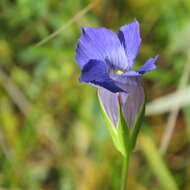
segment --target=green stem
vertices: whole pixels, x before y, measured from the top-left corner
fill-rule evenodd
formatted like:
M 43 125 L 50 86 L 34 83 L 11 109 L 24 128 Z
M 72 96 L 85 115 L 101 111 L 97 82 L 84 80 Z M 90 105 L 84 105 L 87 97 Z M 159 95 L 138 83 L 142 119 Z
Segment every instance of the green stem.
M 121 190 L 127 190 L 127 186 L 128 176 L 129 160 L 129 156 L 130 154 L 129 151 L 125 157 L 124 157 L 123 161 L 122 176 L 121 181 L 122 179 L 121 184 Z

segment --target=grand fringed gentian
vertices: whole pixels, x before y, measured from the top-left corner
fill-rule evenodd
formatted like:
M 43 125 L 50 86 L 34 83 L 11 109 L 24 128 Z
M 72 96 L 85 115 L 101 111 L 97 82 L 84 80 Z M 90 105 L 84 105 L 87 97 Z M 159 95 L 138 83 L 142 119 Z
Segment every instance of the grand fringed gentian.
M 157 59 L 157 56 L 153 58 L 148 59 L 142 67 L 136 70 L 132 70 L 135 59 L 138 53 L 141 42 L 139 21 L 135 20 L 130 24 L 128 24 L 121 27 L 118 34 L 117 34 L 103 27 L 99 28 L 85 27 L 82 28 L 82 33 L 77 45 L 76 54 L 76 61 L 81 69 L 80 81 L 94 86 L 98 88 L 99 96 L 103 104 L 104 108 L 115 127 L 117 126 L 119 105 L 121 106 L 123 116 L 129 127 L 133 126 L 135 118 L 145 100 L 144 91 L 141 82 L 141 76 L 150 71 L 156 68 L 155 63 Z

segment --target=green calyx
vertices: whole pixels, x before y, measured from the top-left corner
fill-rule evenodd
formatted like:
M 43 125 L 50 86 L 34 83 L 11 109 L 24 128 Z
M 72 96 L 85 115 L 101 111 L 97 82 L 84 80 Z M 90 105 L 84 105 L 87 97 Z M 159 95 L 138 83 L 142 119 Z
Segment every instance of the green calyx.
M 145 103 L 142 105 L 140 110 L 136 117 L 133 127 L 130 127 L 129 129 L 128 125 L 123 116 L 121 108 L 121 105 L 119 104 L 118 116 L 118 120 L 116 128 L 113 123 L 107 114 L 105 110 L 102 102 L 99 96 L 98 94 L 98 96 L 101 108 L 105 122 L 114 144 L 117 150 L 125 157 L 132 152 L 135 146 L 137 139 L 141 126 L 144 117 L 145 111 Z

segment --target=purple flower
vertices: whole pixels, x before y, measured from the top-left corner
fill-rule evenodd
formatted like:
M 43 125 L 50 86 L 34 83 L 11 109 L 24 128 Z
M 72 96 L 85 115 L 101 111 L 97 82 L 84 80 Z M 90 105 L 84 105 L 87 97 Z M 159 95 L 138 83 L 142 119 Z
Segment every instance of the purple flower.
M 76 53 L 76 61 L 80 67 L 82 72 L 79 81 L 90 84 L 99 88 L 99 95 L 107 114 L 115 126 L 117 126 L 119 105 L 120 104 L 122 108 L 123 115 L 129 126 L 132 126 L 135 118 L 141 107 L 144 102 L 144 91 L 141 82 L 141 76 L 147 72 L 156 68 L 155 63 L 157 56 L 153 58 L 148 59 L 142 67 L 136 70 L 132 70 L 135 59 L 138 53 L 141 42 L 139 21 L 135 20 L 130 24 L 128 24 L 121 27 L 119 33 L 117 34 L 103 27 L 99 28 L 83 27 L 81 36 L 78 42 Z

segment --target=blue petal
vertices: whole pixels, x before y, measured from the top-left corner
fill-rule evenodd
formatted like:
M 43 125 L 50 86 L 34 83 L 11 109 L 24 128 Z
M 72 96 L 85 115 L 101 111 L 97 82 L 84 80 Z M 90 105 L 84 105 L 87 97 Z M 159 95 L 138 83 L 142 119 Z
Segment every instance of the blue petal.
M 125 92 L 121 88 L 116 85 L 116 81 L 115 81 L 109 77 L 108 72 L 108 68 L 106 63 L 102 61 L 96 60 L 91 60 L 83 67 L 80 79 L 81 82 L 83 82 L 95 85 L 96 86 L 102 87 L 114 93 L 119 92 Z
M 90 59 L 94 59 L 98 60 L 105 61 L 111 66 L 112 66 L 117 69 L 124 70 L 128 69 L 128 63 L 124 48 L 121 44 L 121 43 L 117 35 L 113 32 L 105 28 L 95 28 L 86 27 L 82 28 L 82 34 L 79 40 L 78 39 L 78 43 L 76 51 L 76 60 L 80 67 L 82 68 L 88 63 Z
M 144 91 L 142 86 L 140 77 L 123 77 L 118 79 L 117 83 L 118 82 L 122 88 L 126 90 L 126 92 L 114 93 L 102 88 L 99 89 L 99 97 L 100 97 L 103 104 L 106 112 L 110 119 L 113 123 L 115 127 L 117 126 L 118 118 L 118 110 L 119 102 L 120 102 L 122 110 L 122 115 L 123 113 L 124 118 L 128 124 L 129 127 L 132 127 L 134 123 L 135 119 L 141 108 L 144 102 Z
M 124 73 L 124 74 L 121 75 L 121 77 L 123 76 L 130 77 L 141 76 L 145 74 L 145 73 L 153 70 L 156 69 L 155 61 L 156 62 L 158 58 L 158 56 L 156 56 L 153 58 L 148 59 L 142 67 L 134 71 L 132 70 L 129 71 Z
M 121 27 L 118 35 L 121 42 L 124 45 L 127 56 L 129 60 L 129 65 L 131 69 L 133 64 L 133 63 L 138 53 L 141 42 L 140 32 L 140 28 L 139 24 L 137 20 L 135 20 L 130 24 L 128 24 Z
M 132 70 L 127 72 L 126 72 L 121 75 L 123 76 L 130 77 L 139 76 L 143 75 L 138 72 Z
M 156 56 L 153 58 L 148 59 L 142 67 L 136 70 L 136 72 L 138 72 L 140 74 L 145 74 L 145 73 L 153 70 L 156 69 L 155 61 L 156 62 L 158 58 L 158 56 Z
M 99 88 L 98 93 L 102 103 L 103 103 L 104 108 L 108 116 L 116 128 L 117 125 L 118 119 L 119 102 L 118 99 L 118 95 L 117 93 L 113 93 L 103 88 Z
M 127 91 L 127 94 L 122 92 L 118 94 L 120 94 L 120 101 L 122 105 L 122 109 L 124 116 L 130 128 L 131 127 L 132 127 L 134 123 L 136 117 L 142 106 L 144 102 L 144 91 L 142 86 L 140 77 L 123 77 L 122 83 L 121 87 Z

